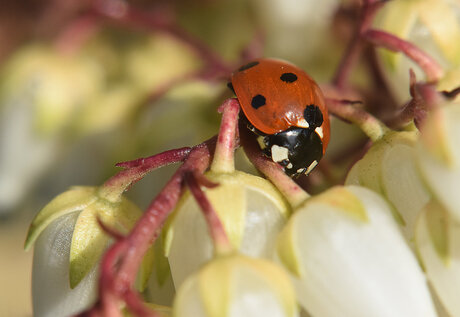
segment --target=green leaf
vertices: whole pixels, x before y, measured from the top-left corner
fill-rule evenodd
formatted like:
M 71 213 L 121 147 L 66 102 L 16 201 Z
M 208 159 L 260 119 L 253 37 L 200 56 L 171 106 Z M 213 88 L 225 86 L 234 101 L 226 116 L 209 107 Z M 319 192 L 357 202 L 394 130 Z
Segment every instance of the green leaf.
M 97 187 L 72 187 L 71 189 L 57 196 L 40 211 L 34 219 L 29 229 L 25 243 L 25 250 L 29 250 L 40 234 L 49 224 L 59 217 L 68 213 L 82 210 L 98 198 L 95 194 Z

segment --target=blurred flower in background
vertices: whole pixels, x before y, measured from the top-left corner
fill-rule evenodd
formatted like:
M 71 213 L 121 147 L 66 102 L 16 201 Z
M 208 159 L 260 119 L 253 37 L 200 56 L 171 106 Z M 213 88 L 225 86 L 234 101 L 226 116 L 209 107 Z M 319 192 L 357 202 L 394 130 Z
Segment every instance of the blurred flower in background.
M 116 172 L 115 163 L 154 154 L 168 149 L 198 144 L 218 132 L 220 118 L 216 109 L 223 99 L 232 95 L 225 85 L 233 69 L 251 58 L 267 56 L 289 60 L 304 69 L 320 83 L 327 97 L 362 103 L 355 105 L 357 109 L 366 109 L 391 125 L 395 119 L 389 114 L 402 109 L 411 100 L 409 68 L 413 69 L 418 80 L 425 80 L 424 72 L 403 54 L 367 45 L 362 46 L 363 58 L 359 59 L 346 87 L 333 84 L 336 71 L 359 25 L 362 0 L 217 0 L 135 1 L 101 0 L 94 1 L 29 0 L 25 1 L 5 1 L 0 4 L 0 249 L 4 255 L 0 257 L 0 316 L 28 316 L 32 314 L 30 291 L 31 254 L 21 251 L 30 219 L 51 199 L 73 185 L 99 185 Z M 389 250 L 398 249 L 411 274 L 400 274 L 415 281 L 411 287 L 420 291 L 419 298 L 429 298 L 424 273 L 445 309 L 453 316 L 459 315 L 458 302 L 449 295 L 458 285 L 458 198 L 455 191 L 458 180 L 458 105 L 451 100 L 448 106 L 431 115 L 417 131 L 411 123 L 402 131 L 387 133 L 371 145 L 358 127 L 332 118 L 331 142 L 323 162 L 309 177 L 301 177 L 296 181 L 312 193 L 318 193 L 336 184 L 359 185 L 377 192 L 386 202 L 367 190 L 350 187 L 364 201 L 372 200 L 385 211 L 373 211 L 385 220 L 381 236 L 372 235 L 378 221 L 367 222 L 365 228 L 349 219 L 349 230 L 359 239 L 367 234 Z M 442 70 L 437 87 L 441 91 L 450 91 L 460 86 L 460 20 L 460 4 L 452 0 L 393 0 L 383 5 L 371 27 L 392 34 L 417 45 L 438 62 Z M 331 240 L 308 220 L 305 226 L 313 226 L 305 237 L 314 241 L 298 260 L 305 268 L 322 276 L 339 272 L 333 265 L 319 268 L 305 253 L 310 252 L 322 260 L 332 261 L 334 255 L 322 253 L 321 244 L 330 249 Z M 126 194 L 143 210 L 177 168 L 173 165 L 154 172 Z M 225 261 L 238 263 L 232 270 L 256 269 L 269 264 L 252 263 L 241 256 L 215 262 L 196 274 L 182 293 L 177 311 L 187 308 L 187 295 L 211 270 L 229 270 Z M 324 221 L 318 210 L 329 209 L 332 221 L 345 226 L 345 216 L 327 204 L 314 211 L 306 204 L 283 231 L 288 232 L 309 216 L 320 224 Z M 56 221 L 40 242 L 58 235 L 64 242 L 73 231 L 58 232 L 58 226 L 74 226 L 76 214 Z M 321 301 L 305 297 L 297 298 L 310 313 L 331 311 Z M 237 169 L 256 173 L 242 152 L 237 154 Z M 292 306 L 290 295 L 277 296 L 290 305 L 286 315 L 295 315 L 298 309 Z M 340 290 L 324 288 L 324 295 L 341 298 Z M 312 292 L 303 276 L 294 286 Z M 430 316 L 435 314 L 429 299 L 422 308 Z M 188 221 L 177 217 L 179 227 Z M 414 254 L 424 266 L 419 270 Z M 403 312 L 410 303 L 399 303 Z M 197 205 L 190 203 L 189 207 L 198 213 Z M 343 290 L 348 287 L 344 276 Z

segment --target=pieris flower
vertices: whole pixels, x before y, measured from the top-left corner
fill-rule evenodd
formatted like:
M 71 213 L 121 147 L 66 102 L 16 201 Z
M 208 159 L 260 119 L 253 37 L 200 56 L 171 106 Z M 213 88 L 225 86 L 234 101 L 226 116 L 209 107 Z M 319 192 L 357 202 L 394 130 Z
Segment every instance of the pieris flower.
M 424 275 L 413 253 L 407 244 L 391 214 L 389 207 L 379 195 L 365 188 L 356 186 L 334 187 L 318 196 L 312 198 L 297 210 L 279 236 L 277 254 L 284 266 L 289 269 L 299 302 L 311 315 L 324 317 L 331 316 L 392 316 L 437 316 L 435 311 Z
M 209 172 L 205 175 L 208 179 L 220 185 L 204 192 L 216 210 L 230 240 L 234 248 L 245 254 L 253 256 L 270 257 L 272 253 L 277 234 L 284 224 L 290 211 L 289 207 L 281 195 L 269 181 L 256 176 L 236 171 L 230 174 Z M 167 230 L 166 237 L 166 251 L 170 264 L 175 285 L 177 289 L 189 275 L 197 270 L 214 255 L 213 242 L 208 232 L 207 225 L 200 208 L 190 193 L 186 192 L 177 206 Z
M 400 224 L 407 239 L 412 240 L 416 220 L 422 209 L 429 200 L 430 195 L 418 171 L 415 146 L 418 139 L 418 133 L 414 131 L 409 132 L 392 132 L 388 133 L 380 140 L 374 143 L 363 158 L 354 165 L 347 176 L 346 185 L 358 185 L 366 187 L 373 190 L 383 196 L 389 203 L 392 208 L 393 214 Z
M 173 307 L 173 317 L 218 317 L 222 316 L 233 317 L 291 317 L 298 316 L 298 312 L 295 294 L 288 276 L 281 268 L 267 260 L 251 258 L 242 255 L 232 254 L 214 258 L 197 272 L 188 277 L 179 289 Z
M 32 283 L 34 316 L 68 316 L 79 312 L 91 306 L 96 298 L 97 264 L 111 239 L 102 229 L 99 225 L 98 218 L 107 225 L 123 231 L 129 230 L 140 216 L 141 212 L 137 206 L 125 198 L 113 200 L 97 187 L 74 187 L 55 198 L 39 212 L 30 227 L 25 246 L 28 250 L 35 242 Z M 149 252 L 144 261 L 140 276 L 141 285 L 145 286 L 150 270 L 152 257 Z

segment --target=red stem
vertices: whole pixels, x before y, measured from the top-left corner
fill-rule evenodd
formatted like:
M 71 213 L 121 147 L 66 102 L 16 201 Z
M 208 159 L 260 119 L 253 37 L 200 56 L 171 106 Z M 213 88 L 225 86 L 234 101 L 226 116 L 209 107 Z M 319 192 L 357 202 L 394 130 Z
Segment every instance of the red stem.
M 240 129 L 241 143 L 247 156 L 254 166 L 272 182 L 283 194 L 294 208 L 298 206 L 310 196 L 295 182 L 286 174 L 281 166 L 265 156 L 261 151 L 254 137 L 247 128 L 244 123 L 240 123 Z
M 209 184 L 209 181 L 204 178 L 201 174 L 197 174 L 192 172 L 188 172 L 184 175 L 184 179 L 192 194 L 202 210 L 208 225 L 209 231 L 213 241 L 214 241 L 215 250 L 219 253 L 227 252 L 231 250 L 231 245 L 225 230 L 222 223 L 219 218 L 217 213 L 213 207 L 205 194 L 201 189 L 200 185 L 209 185 L 213 186 L 216 184 Z
M 443 75 L 443 69 L 434 59 L 419 48 L 413 44 L 387 32 L 378 30 L 369 30 L 364 33 L 364 38 L 371 43 L 378 46 L 384 47 L 390 50 L 403 53 L 421 67 L 425 73 L 429 82 L 437 82 Z
M 99 286 L 99 292 L 100 302 L 88 311 L 81 314 L 81 316 L 91 316 L 100 314 L 102 316 L 120 316 L 119 301 L 124 300 L 129 309 L 143 316 L 158 316 L 143 304 L 141 300 L 131 288 L 135 280 L 143 258 L 146 252 L 155 239 L 165 220 L 177 203 L 182 193 L 182 185 L 184 176 L 187 172 L 202 173 L 209 167 L 212 153 L 214 149 L 217 137 L 214 137 L 190 150 L 186 149 L 184 151 L 189 153 L 184 163 L 176 172 L 160 193 L 156 197 L 128 235 L 124 238 L 115 242 L 104 255 L 101 264 L 101 272 Z
M 189 154 L 192 148 L 185 148 L 187 147 L 168 151 L 146 158 L 137 159 L 132 161 L 124 162 L 116 164 L 116 166 L 127 167 L 128 169 L 118 173 L 106 181 L 100 189 L 99 194 L 109 200 L 116 201 L 120 199 L 122 193 L 135 183 L 144 177 L 148 173 L 157 168 L 181 161 L 183 161 Z
M 364 0 L 359 22 L 355 28 L 355 32 L 346 49 L 346 51 L 341 60 L 332 81 L 337 88 L 344 88 L 345 85 L 349 78 L 351 71 L 357 62 L 362 50 L 362 35 L 370 26 L 379 8 L 383 5 L 384 1 L 374 0 Z
M 129 246 L 118 271 L 115 283 L 123 288 L 128 289 L 134 282 L 143 257 L 147 250 L 156 238 L 157 233 L 170 213 L 177 203 L 182 192 L 182 184 L 184 173 L 190 171 L 194 171 L 197 173 L 202 173 L 208 168 L 213 147 L 215 142 L 215 137 L 208 141 L 193 148 L 184 164 L 175 173 L 163 189 L 152 202 L 142 217 L 138 222 L 126 239 Z
M 149 169 L 154 168 L 158 168 L 176 162 L 183 161 L 189 154 L 192 148 L 188 147 L 181 148 L 170 150 L 145 158 L 141 158 L 129 161 L 121 162 L 116 164 L 117 167 L 130 168 L 142 166 Z
M 238 100 L 235 98 L 225 100 L 218 110 L 219 112 L 223 113 L 215 151 L 214 158 L 212 163 L 211 170 L 215 172 L 230 173 L 234 171 L 234 154 L 236 143 L 236 136 L 239 110 L 240 108 Z

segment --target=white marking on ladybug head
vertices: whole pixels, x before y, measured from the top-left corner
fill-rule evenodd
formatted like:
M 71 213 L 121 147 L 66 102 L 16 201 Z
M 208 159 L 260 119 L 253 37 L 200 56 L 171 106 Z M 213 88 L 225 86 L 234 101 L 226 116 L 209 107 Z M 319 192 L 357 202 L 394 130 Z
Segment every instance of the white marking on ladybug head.
M 302 173 L 304 170 L 304 168 L 299 168 L 297 171 L 298 174 Z
M 317 127 L 315 130 L 315 131 L 320 137 L 322 139 L 324 135 L 323 134 L 323 128 L 321 127 Z
M 293 168 L 293 164 L 292 163 L 288 163 L 288 165 L 286 166 L 288 169 L 292 169 Z
M 287 148 L 276 145 L 273 145 L 271 148 L 271 156 L 273 161 L 276 162 L 280 162 L 284 160 L 288 160 L 288 150 Z
M 299 119 L 297 122 L 297 126 L 303 128 L 309 128 L 309 123 L 303 118 Z
M 306 173 L 304 174 L 308 174 L 317 166 L 318 162 L 316 159 L 315 161 L 313 161 L 307 169 Z
M 263 150 L 266 148 L 266 145 L 264 141 L 264 137 L 263 136 L 259 136 L 257 137 L 257 141 L 258 143 L 260 148 Z

